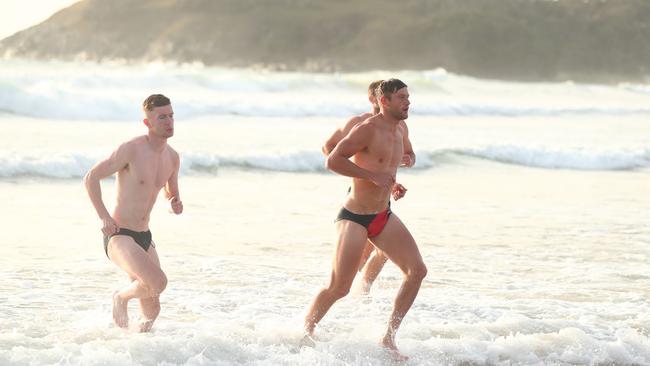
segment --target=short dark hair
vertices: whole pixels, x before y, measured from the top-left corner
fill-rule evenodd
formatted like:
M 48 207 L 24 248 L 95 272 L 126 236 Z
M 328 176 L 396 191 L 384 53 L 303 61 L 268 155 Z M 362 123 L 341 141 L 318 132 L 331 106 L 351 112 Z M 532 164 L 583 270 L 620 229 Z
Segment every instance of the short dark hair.
M 368 96 L 376 96 L 377 94 L 377 89 L 379 86 L 383 81 L 383 80 L 379 79 L 381 80 L 376 80 L 370 83 L 368 87 Z
M 392 94 L 403 88 L 408 86 L 405 83 L 398 79 L 391 78 L 387 80 L 382 81 L 377 88 L 376 95 L 377 98 L 380 98 L 382 96 L 386 96 L 389 100 Z
M 161 94 L 152 94 L 144 100 L 143 105 L 143 110 L 147 111 L 151 111 L 156 107 L 166 106 L 171 104 L 171 103 L 170 99 L 165 96 Z

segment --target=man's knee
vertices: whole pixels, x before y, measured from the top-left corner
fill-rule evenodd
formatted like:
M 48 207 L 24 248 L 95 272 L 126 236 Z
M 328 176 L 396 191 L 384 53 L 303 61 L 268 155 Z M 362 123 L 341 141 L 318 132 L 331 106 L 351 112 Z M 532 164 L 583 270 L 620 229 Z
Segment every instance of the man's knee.
M 332 297 L 333 296 L 337 300 L 342 298 L 349 294 L 351 286 L 351 284 L 347 285 L 338 285 L 330 286 L 328 289 Z
M 160 275 L 155 278 L 152 282 L 148 284 L 151 290 L 152 294 L 152 295 L 156 296 L 162 293 L 165 289 L 167 285 L 168 281 L 166 275 L 161 271 Z
M 410 268 L 409 269 L 407 273 L 408 278 L 415 281 L 421 282 L 426 276 L 428 271 L 426 266 L 423 262 L 419 262 Z

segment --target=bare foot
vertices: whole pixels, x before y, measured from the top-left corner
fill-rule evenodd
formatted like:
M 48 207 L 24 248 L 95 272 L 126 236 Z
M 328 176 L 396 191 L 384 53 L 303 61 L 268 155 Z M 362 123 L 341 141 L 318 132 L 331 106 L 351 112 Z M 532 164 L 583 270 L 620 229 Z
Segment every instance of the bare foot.
M 396 346 L 393 339 L 387 336 L 382 342 L 382 346 L 385 348 L 389 355 L 392 360 L 398 362 L 404 362 L 406 361 L 410 358 L 400 352 L 399 351 Z
M 313 339 L 311 334 L 305 334 L 303 338 L 301 340 L 299 344 L 300 349 L 301 348 L 306 347 L 315 347 L 315 340 Z
M 409 356 L 404 355 L 397 350 L 395 349 L 386 349 L 391 359 L 395 362 L 405 362 L 409 360 Z
M 122 328 L 127 328 L 128 325 L 127 301 L 125 301 L 118 296 L 118 292 L 117 291 L 113 293 L 113 304 L 112 313 L 114 321 L 116 325 Z
M 153 324 L 155 320 L 156 319 L 150 319 L 140 318 L 139 329 L 141 333 L 148 332 L 152 329 Z

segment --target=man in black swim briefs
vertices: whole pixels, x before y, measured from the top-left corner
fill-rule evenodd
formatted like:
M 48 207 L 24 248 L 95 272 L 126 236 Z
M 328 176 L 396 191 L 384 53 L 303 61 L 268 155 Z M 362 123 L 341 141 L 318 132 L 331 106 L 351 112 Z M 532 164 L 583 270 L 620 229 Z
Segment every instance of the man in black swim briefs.
M 167 286 L 167 278 L 160 266 L 158 255 L 149 230 L 149 222 L 150 214 L 159 192 L 164 187 L 173 213 L 180 214 L 184 208 L 179 196 L 178 177 L 180 162 L 179 155 L 166 141 L 173 136 L 174 128 L 173 110 L 169 99 L 161 94 L 155 94 L 148 97 L 143 104 L 144 117 L 143 122 L 148 129 L 147 134 L 130 140 L 122 144 L 106 159 L 96 164 L 84 177 L 84 182 L 91 201 L 102 223 L 105 253 L 111 261 L 127 273 L 130 280 L 130 284 L 113 294 L 113 318 L 116 325 L 123 328 L 128 327 L 127 303 L 130 299 L 139 298 L 141 312 L 140 331 L 149 331 L 160 311 L 159 296 Z M 117 202 L 111 216 L 107 210 L 102 198 L 100 180 L 108 177 L 116 173 Z
M 395 342 L 395 335 L 404 317 L 413 303 L 427 271 L 415 241 L 405 225 L 389 208 L 390 195 L 395 183 L 397 170 L 406 152 L 412 151 L 408 131 L 402 122 L 408 118 L 409 96 L 406 84 L 396 78 L 380 82 L 377 95 L 380 106 L 380 113 L 367 119 L 354 127 L 336 146 L 328 156 L 327 167 L 332 171 L 352 178 L 352 188 L 344 203 L 336 224 L 337 241 L 329 285 L 318 293 L 308 310 L 305 320 L 305 336 L 302 344 L 314 343 L 312 337 L 315 327 L 337 300 L 347 295 L 353 282 L 367 238 L 403 271 L 404 279 L 395 300 L 394 305 L 382 343 L 396 361 L 408 359 L 398 351 Z

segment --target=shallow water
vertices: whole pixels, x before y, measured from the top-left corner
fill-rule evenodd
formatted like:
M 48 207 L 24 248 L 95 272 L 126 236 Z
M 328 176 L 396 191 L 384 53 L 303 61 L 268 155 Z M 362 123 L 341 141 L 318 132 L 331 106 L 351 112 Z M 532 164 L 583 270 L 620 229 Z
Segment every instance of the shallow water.
M 364 98 L 350 102 L 377 73 L 348 75 L 256 74 L 244 71 L 151 68 L 63 65 L 58 76 L 43 65 L 22 64 L 0 74 L 2 99 L 0 121 L 0 202 L 4 203 L 0 260 L 0 365 L 386 365 L 392 362 L 378 345 L 403 275 L 389 262 L 368 295 L 361 295 L 356 283 L 351 295 L 335 304 L 316 330 L 317 346 L 298 350 L 303 316 L 312 298 L 329 279 L 334 233 L 333 221 L 350 182 L 325 171 L 319 145 L 347 114 L 365 109 Z M 648 97 L 641 86 L 585 86 L 570 84 L 520 84 L 482 81 L 438 72 L 403 72 L 412 79 L 413 112 L 408 122 L 418 159 L 415 169 L 400 171 L 398 181 L 408 188 L 407 196 L 392 206 L 416 239 L 429 271 L 416 301 L 403 323 L 396 341 L 413 365 L 650 365 L 650 184 L 650 129 L 645 108 Z M 175 136 L 169 141 L 183 156 L 180 186 L 186 212 L 179 216 L 169 214 L 161 201 L 152 213 L 151 228 L 169 284 L 161 298 L 163 311 L 150 334 L 136 333 L 138 309 L 134 301 L 129 307 L 133 328 L 126 332 L 112 325 L 110 294 L 128 281 L 104 255 L 98 221 L 82 186 L 81 175 L 123 141 L 146 131 L 128 107 L 149 88 L 152 80 L 161 80 L 166 89 L 178 83 Z M 222 78 L 242 81 L 234 95 L 220 88 Z M 114 180 L 102 183 L 106 204 L 114 202 Z M 324 87 L 337 97 L 331 100 L 320 94 Z M 245 97 L 252 90 L 260 99 Z
M 16 207 L 4 223 L 12 229 L 5 236 L 2 257 L 12 259 L 2 266 L 0 362 L 8 364 L 155 364 L 178 365 L 221 364 L 338 364 L 379 365 L 389 362 L 378 344 L 402 275 L 389 262 L 368 297 L 355 292 L 334 306 L 318 328 L 316 348 L 297 351 L 303 316 L 308 303 L 328 277 L 332 248 L 333 220 L 347 181 L 329 174 L 268 173 L 229 171 L 217 176 L 184 176 L 181 186 L 186 212 L 177 218 L 158 206 L 153 214 L 151 227 L 170 283 L 162 298 L 163 311 L 151 334 L 126 333 L 110 324 L 110 292 L 127 281 L 104 256 L 96 219 L 78 181 L 2 182 L 2 200 Z M 418 242 L 430 272 L 398 335 L 398 345 L 412 358 L 409 364 L 595 364 L 599 363 L 642 364 L 650 363 L 648 246 L 650 235 L 644 214 L 650 210 L 645 173 L 551 171 L 466 160 L 466 167 L 402 174 L 401 181 L 410 189 L 403 201 L 395 203 L 394 210 L 409 227 Z M 132 322 L 136 322 L 137 306 L 131 303 Z M 107 183 L 104 195 L 112 194 L 112 183 Z

